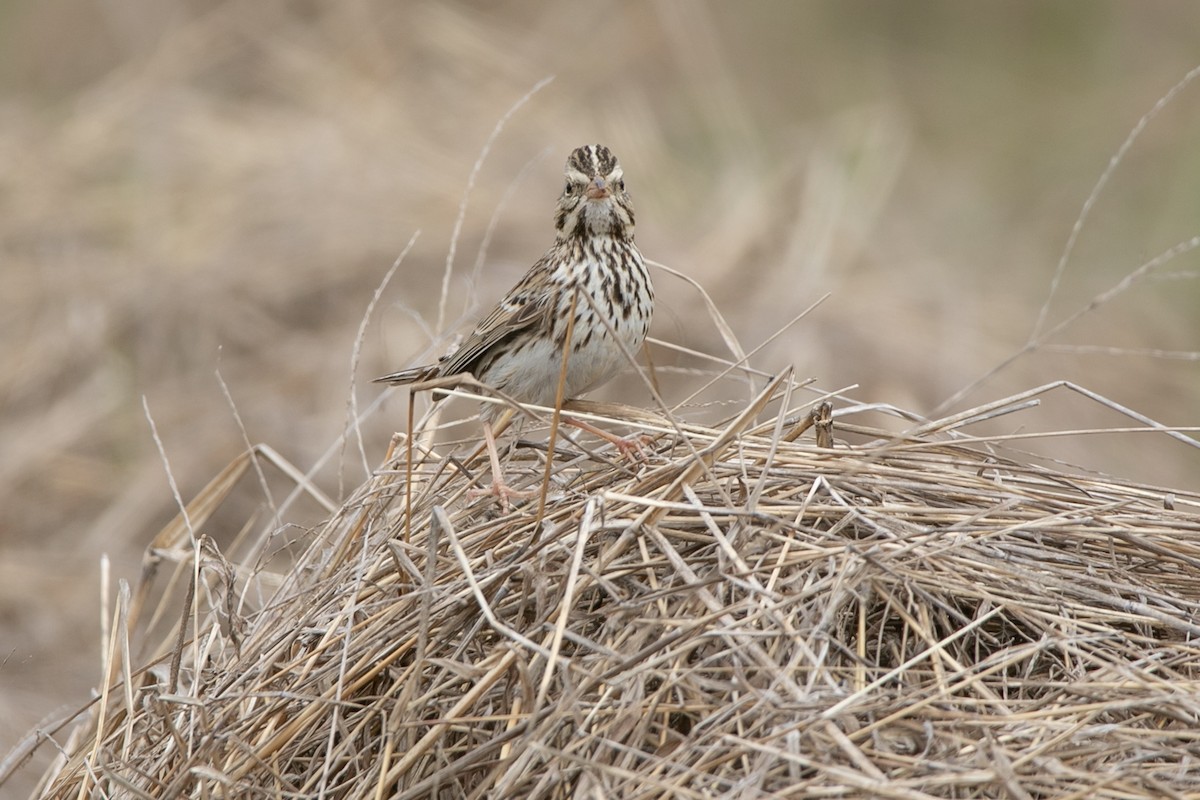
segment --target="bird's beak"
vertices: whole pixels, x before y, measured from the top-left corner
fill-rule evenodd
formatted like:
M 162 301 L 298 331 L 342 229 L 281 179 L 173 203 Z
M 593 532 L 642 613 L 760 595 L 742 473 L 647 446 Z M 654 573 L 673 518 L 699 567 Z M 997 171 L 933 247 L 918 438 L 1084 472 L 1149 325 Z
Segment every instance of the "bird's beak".
M 609 197 L 610 193 L 604 178 L 596 176 L 586 190 L 586 197 L 590 200 L 600 200 Z

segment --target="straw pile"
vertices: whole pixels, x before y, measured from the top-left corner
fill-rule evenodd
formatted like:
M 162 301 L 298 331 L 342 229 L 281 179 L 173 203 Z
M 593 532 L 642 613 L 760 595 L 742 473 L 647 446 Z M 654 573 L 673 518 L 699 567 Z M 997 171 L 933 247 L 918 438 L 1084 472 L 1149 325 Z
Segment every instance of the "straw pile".
M 996 409 L 935 423 L 902 438 L 835 420 L 832 446 L 817 445 L 804 430 L 811 410 L 780 377 L 724 424 L 705 427 L 615 411 L 597 420 L 656 436 L 645 464 L 612 461 L 612 449 L 558 436 L 548 468 L 546 438 L 527 426 L 517 446 L 502 447 L 509 483 L 539 492 L 508 511 L 468 490 L 488 481 L 487 462 L 476 442 L 431 444 L 432 420 L 419 421 L 412 440 L 398 434 L 387 463 L 316 531 L 286 571 L 271 573 L 262 565 L 286 552 L 299 533 L 269 525 L 218 553 L 201 525 L 231 486 L 258 462 L 248 455 L 220 477 L 151 548 L 142 587 L 123 604 L 112 631 L 111 680 L 43 783 L 46 796 L 205 797 L 972 797 L 1177 798 L 1200 790 L 1200 497 L 1041 467 L 1001 453 L 1005 442 L 972 440 L 962 427 Z M 150 606 L 178 621 L 135 665 L 137 616 Z M 152 592 L 160 564 L 173 562 L 176 576 Z

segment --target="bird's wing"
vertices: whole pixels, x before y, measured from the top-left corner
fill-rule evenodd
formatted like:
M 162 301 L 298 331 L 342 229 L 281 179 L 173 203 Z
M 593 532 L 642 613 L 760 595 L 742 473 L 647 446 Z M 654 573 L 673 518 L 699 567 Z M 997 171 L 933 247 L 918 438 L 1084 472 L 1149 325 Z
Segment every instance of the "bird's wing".
M 472 332 L 456 350 L 446 356 L 439 364 L 439 374 L 449 375 L 467 372 L 475 374 L 479 365 L 486 360 L 490 351 L 502 342 L 525 331 L 542 327 L 548 328 L 551 320 L 550 312 L 556 302 L 555 292 L 548 290 L 548 268 L 549 256 L 543 256 L 488 316 L 479 322 Z

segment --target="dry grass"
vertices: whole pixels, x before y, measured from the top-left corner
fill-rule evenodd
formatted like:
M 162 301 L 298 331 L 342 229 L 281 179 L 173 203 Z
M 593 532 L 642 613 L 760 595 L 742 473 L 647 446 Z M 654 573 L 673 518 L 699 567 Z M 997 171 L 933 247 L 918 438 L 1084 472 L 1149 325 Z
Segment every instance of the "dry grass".
M 431 444 L 437 413 L 418 421 L 412 438 L 398 434 L 388 458 L 291 560 L 275 520 L 219 553 L 202 526 L 239 479 L 280 460 L 266 450 L 238 459 L 148 549 L 142 583 L 115 613 L 107 671 L 114 679 L 74 729 L 44 782 L 45 796 L 427 797 L 1037 797 L 1158 798 L 1196 793 L 1200 717 L 1200 496 L 1030 465 L 999 439 L 959 443 L 978 419 L 1029 407 L 1024 397 L 924 426 L 922 435 L 902 438 L 850 423 L 862 409 L 838 415 L 833 432 L 859 442 L 820 447 L 801 436 L 813 406 L 787 376 L 779 376 L 732 418 L 711 427 L 610 408 L 596 419 L 656 436 L 651 460 L 635 468 L 560 438 L 554 460 L 534 441 L 511 449 L 506 476 L 517 486 L 550 488 L 507 514 L 469 492 L 488 468 L 474 441 Z M 150 610 L 177 621 L 144 643 L 130 629 Z M 160 601 L 147 603 L 149 585 L 173 567 Z
M 732 327 L 747 343 L 765 342 L 786 320 L 828 293 L 829 299 L 803 322 L 763 346 L 753 364 L 771 373 L 790 365 L 826 386 L 848 388 L 841 410 L 882 401 L 925 414 L 1016 355 L 952 411 L 1064 378 L 1173 425 L 1194 424 L 1198 382 L 1195 252 L 1152 263 L 1146 260 L 1196 236 L 1195 85 L 1160 111 L 1111 175 L 1081 229 L 1044 319 L 1038 312 L 1085 196 L 1130 128 L 1194 63 L 1199 9 L 1170 3 L 989 7 L 927 1 L 883 9 L 878 3 L 704 4 L 677 2 L 483 7 L 471 2 L 10 2 L 0 11 L 0 750 L 18 764 L 33 726 L 45 734 L 103 684 L 99 654 L 111 647 L 116 579 L 134 575 L 151 534 L 252 441 L 276 464 L 229 490 L 201 529 L 264 595 L 294 567 L 318 526 L 380 465 L 404 407 L 346 396 L 369 377 L 428 355 L 512 283 L 547 244 L 549 213 L 566 151 L 585 140 L 610 143 L 627 165 L 645 254 L 672 265 L 714 292 Z M 1058 459 L 1120 475 L 1125 481 L 1195 487 L 1196 451 L 1160 436 L 1070 434 L 1068 429 L 1125 426 L 1112 407 L 1057 390 L 1036 412 L 971 425 L 999 445 L 1001 435 L 1047 432 L 1021 441 L 1023 462 L 1077 473 Z M 652 352 L 664 395 L 672 403 L 695 389 L 695 351 L 718 350 L 722 335 L 696 323 L 691 289 L 665 277 L 660 283 Z M 147 577 L 131 662 L 139 665 L 170 639 L 184 599 L 178 586 Z M 476 177 L 463 219 L 451 296 L 438 295 L 465 185 L 486 135 L 514 101 L 549 74 L 556 80 L 513 116 Z M 380 278 L 416 230 L 422 231 L 361 343 L 361 367 L 349 370 L 355 325 Z M 708 431 L 748 400 L 728 382 L 677 412 Z M 48 741 L 3 785 L 3 795 L 26 796 L 62 739 Z M 615 381 L 598 396 L 651 404 L 640 383 Z M 169 559 L 191 559 L 191 539 L 170 538 Z M 882 416 L 871 423 L 894 431 L 907 427 Z M 356 417 L 351 440 L 329 444 Z

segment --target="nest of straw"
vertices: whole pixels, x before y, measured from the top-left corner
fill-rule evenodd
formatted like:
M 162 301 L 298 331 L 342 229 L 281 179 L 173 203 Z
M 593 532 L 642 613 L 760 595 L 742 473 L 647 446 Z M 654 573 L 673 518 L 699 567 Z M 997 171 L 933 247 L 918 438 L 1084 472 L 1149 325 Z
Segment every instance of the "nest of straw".
M 962 434 L 967 415 L 904 439 L 837 420 L 832 447 L 803 433 L 810 411 L 780 378 L 726 422 L 708 427 L 613 412 L 597 424 L 626 426 L 656 436 L 652 456 L 641 466 L 612 459 L 610 449 L 565 442 L 504 447 L 507 480 L 538 495 L 503 513 L 492 498 L 470 495 L 488 474 L 481 448 L 430 444 L 428 420 L 395 441 L 386 463 L 316 530 L 286 571 L 271 573 L 261 565 L 286 548 L 272 525 L 221 555 L 200 528 L 222 496 L 269 451 L 248 455 L 222 474 L 154 544 L 140 588 L 122 601 L 112 633 L 110 680 L 42 783 L 47 797 L 463 797 L 1180 797 L 1200 792 L 1200 498 L 1032 464 Z M 131 630 L 171 561 L 177 566 L 156 607 L 180 620 L 136 665 Z

